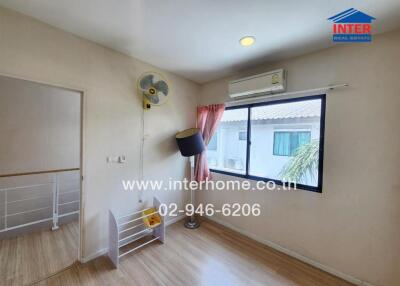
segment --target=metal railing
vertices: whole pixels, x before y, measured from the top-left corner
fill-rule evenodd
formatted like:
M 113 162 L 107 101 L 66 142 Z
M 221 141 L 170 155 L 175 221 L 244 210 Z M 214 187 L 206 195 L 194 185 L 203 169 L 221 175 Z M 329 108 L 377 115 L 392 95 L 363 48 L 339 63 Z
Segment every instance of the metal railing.
M 6 177 L 15 180 L 8 187 L 0 186 L 0 233 L 47 222 L 52 222 L 52 230 L 59 229 L 59 220 L 64 217 L 79 214 L 80 204 L 80 174 L 79 169 L 65 169 L 63 170 L 57 170 L 27 173 L 23 175 L 33 179 L 36 176 L 45 174 L 47 181 L 33 184 L 20 184 L 17 177 L 23 176 L 19 174 L 14 174 Z

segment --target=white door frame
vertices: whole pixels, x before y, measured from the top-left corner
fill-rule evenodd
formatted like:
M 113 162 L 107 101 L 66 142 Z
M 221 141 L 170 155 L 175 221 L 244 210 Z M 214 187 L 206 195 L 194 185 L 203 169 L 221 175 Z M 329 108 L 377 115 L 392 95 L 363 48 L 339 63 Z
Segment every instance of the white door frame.
M 86 124 L 87 89 L 82 87 L 78 87 L 67 83 L 55 83 L 31 78 L 18 75 L 0 72 L 0 76 L 23 80 L 50 86 L 73 91 L 81 94 L 80 115 L 81 119 L 80 120 L 80 174 L 81 178 L 80 183 L 80 200 L 79 223 L 79 240 L 78 251 L 76 260 L 81 262 L 85 259 L 83 258 L 85 246 L 84 239 L 85 227 L 84 223 L 85 207 L 85 185 L 86 179 L 85 175 L 86 165 L 85 154 L 86 156 L 85 148 L 85 144 L 86 140 L 85 136 Z

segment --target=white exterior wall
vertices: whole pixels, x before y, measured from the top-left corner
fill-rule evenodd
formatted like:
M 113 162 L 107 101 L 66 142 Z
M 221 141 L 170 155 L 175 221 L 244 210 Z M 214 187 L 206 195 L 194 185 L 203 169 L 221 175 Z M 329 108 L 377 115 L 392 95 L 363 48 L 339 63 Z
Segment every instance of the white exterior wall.
M 257 176 L 266 177 L 274 179 L 279 179 L 279 175 L 280 171 L 287 162 L 289 162 L 292 157 L 288 156 L 279 156 L 273 155 L 274 132 L 279 131 L 311 131 L 311 140 L 319 139 L 319 122 L 317 121 L 310 124 L 289 124 L 267 125 L 253 125 L 251 136 L 252 140 L 250 158 L 251 163 L 250 174 Z
M 311 131 L 311 140 L 319 139 L 319 119 L 316 119 L 311 122 L 305 123 L 291 123 L 277 124 L 253 123 L 251 133 L 250 171 L 250 175 L 265 177 L 272 179 L 279 179 L 279 174 L 285 164 L 289 162 L 292 157 L 286 156 L 279 156 L 273 155 L 274 135 L 275 131 Z M 239 131 L 247 131 L 247 123 L 243 121 L 241 122 L 222 122 L 218 130 L 218 135 L 217 150 L 208 150 L 207 155 L 209 162 L 210 168 L 219 169 L 227 171 L 240 172 L 239 167 L 242 167 L 243 173 L 245 172 L 246 156 L 246 140 L 239 140 Z M 230 169 L 227 164 L 227 159 L 235 160 L 234 169 Z M 318 181 L 308 178 L 306 181 L 302 182 L 316 186 Z

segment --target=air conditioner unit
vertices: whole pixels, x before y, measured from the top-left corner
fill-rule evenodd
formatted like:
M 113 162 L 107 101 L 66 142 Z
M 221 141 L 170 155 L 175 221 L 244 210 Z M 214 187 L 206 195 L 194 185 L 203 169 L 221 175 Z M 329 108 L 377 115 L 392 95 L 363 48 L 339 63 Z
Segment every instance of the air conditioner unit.
M 229 82 L 229 94 L 231 98 L 246 97 L 261 95 L 265 95 L 275 93 L 284 92 L 286 89 L 286 78 L 284 69 L 280 69 L 269 72 L 247 77 Z

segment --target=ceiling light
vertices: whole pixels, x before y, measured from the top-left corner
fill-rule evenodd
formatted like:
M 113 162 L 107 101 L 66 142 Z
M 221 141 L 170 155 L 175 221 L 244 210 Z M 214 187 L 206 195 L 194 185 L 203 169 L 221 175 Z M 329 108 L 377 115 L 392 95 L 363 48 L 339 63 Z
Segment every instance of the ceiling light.
M 250 46 L 254 44 L 256 39 L 254 38 L 256 37 L 250 36 L 246 36 L 242 38 L 241 37 L 240 41 L 239 41 L 242 46 Z

